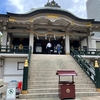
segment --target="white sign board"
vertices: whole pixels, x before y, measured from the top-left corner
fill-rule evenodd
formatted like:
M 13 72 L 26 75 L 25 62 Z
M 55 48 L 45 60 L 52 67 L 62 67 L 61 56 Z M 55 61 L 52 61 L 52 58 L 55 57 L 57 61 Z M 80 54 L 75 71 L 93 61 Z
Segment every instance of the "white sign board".
M 36 52 L 42 52 L 42 47 L 41 46 L 37 46 L 36 48 Z
M 6 96 L 6 100 L 16 100 L 16 87 L 7 87 Z

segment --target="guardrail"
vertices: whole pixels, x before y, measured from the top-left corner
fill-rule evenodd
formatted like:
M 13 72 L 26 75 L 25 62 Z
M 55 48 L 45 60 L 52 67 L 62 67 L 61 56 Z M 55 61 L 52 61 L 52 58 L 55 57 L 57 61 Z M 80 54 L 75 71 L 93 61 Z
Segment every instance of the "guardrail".
M 94 67 L 89 64 L 86 60 L 84 60 L 76 50 L 71 50 L 71 53 L 70 53 L 72 56 L 80 66 L 89 77 L 93 82 L 96 86 L 95 72 L 95 71 Z
M 80 55 L 100 55 L 100 49 L 92 48 L 75 48 L 72 50 L 76 50 Z
M 27 46 L 20 47 L 18 46 L 12 46 L 14 47 L 10 46 L 1 45 L 0 48 L 0 53 L 11 53 L 24 54 L 28 54 L 29 52 L 29 48 L 31 47 Z
M 27 94 L 29 92 L 27 91 L 28 85 L 28 79 L 29 75 L 28 77 L 29 72 L 30 60 L 31 59 L 32 47 L 30 46 L 27 60 L 25 60 L 23 74 L 23 81 L 22 90 L 22 94 Z
M 28 58 L 28 63 L 30 67 L 30 60 L 32 51 L 32 47 L 30 45 L 29 47 Z

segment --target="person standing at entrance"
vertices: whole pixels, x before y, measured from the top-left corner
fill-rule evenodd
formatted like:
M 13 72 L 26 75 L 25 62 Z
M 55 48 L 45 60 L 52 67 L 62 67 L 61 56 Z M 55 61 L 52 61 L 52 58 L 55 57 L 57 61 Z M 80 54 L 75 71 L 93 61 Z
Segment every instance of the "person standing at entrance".
M 59 55 L 61 51 L 61 46 L 58 42 L 57 47 L 57 51 Z
M 46 46 L 46 48 L 48 52 L 48 54 L 52 53 L 50 51 L 52 46 L 50 42 L 48 42 Z

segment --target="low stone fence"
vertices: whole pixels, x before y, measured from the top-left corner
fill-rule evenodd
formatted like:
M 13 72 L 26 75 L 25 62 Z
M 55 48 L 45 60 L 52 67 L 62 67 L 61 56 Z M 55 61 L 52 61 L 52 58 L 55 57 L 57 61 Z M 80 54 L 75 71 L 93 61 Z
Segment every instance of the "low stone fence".
M 6 91 L 7 86 L 5 85 L 4 84 L 3 79 L 0 79 L 0 98 L 2 98 L 3 93 L 7 92 Z

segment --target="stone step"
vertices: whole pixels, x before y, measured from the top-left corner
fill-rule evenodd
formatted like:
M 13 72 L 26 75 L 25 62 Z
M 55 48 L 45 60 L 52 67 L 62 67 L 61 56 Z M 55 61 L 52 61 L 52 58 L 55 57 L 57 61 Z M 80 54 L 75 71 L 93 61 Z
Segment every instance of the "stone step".
M 56 71 L 54 72 L 45 71 L 44 73 L 39 73 L 39 71 L 37 72 L 33 71 L 35 72 L 28 73 L 31 74 L 39 75 L 43 74 L 47 75 L 47 74 L 51 75 L 51 73 L 56 76 Z M 81 72 L 77 73 L 76 71 L 77 75 L 86 75 L 86 73 L 85 72 Z
M 24 99 L 28 99 L 39 98 L 52 98 L 50 97 L 54 98 L 58 97 L 58 93 L 30 93 L 28 94 L 27 94 L 23 95 L 25 94 L 20 94 L 19 98 L 22 99 L 20 98 Z M 100 95 L 100 93 L 98 92 L 76 92 L 76 98 L 79 97 L 85 97 L 92 96 L 96 96 Z
M 28 93 L 55 93 L 59 91 L 59 89 L 57 88 L 41 88 L 43 89 L 40 88 L 38 89 L 28 89 Z M 95 92 L 96 90 L 96 88 L 75 88 L 75 91 L 78 92 L 84 92 L 82 91 L 87 92 L 92 92 L 90 91 Z
M 33 64 L 34 65 L 34 64 L 41 64 L 42 63 L 43 64 L 44 63 L 44 64 L 49 64 L 49 65 L 56 64 L 58 65 L 60 64 L 60 65 L 63 64 L 63 65 L 66 65 L 66 66 L 70 64 L 71 65 L 73 66 L 73 65 L 78 65 L 76 61 L 72 59 L 72 60 L 66 60 L 66 59 L 64 60 L 64 59 L 54 59 L 52 58 L 52 60 L 49 59 L 44 59 L 42 58 L 42 60 L 40 59 L 39 60 L 32 60 L 31 63 L 30 63 L 31 65 Z M 66 64 L 68 64 L 66 65 Z M 43 63 L 42 62 L 43 62 Z M 52 62 L 52 63 L 51 62 Z M 73 62 L 73 63 L 72 63 Z M 56 66 L 56 65 L 55 65 Z
M 40 68 L 32 68 L 28 70 L 30 71 L 28 72 L 32 72 L 32 73 L 36 72 L 40 73 L 38 72 L 42 73 L 41 70 L 43 70 L 45 73 L 48 72 L 56 73 L 57 71 L 58 70 L 72 70 L 76 72 L 77 73 L 81 72 L 79 73 L 83 72 L 85 72 L 81 70 L 83 69 L 70 69 L 72 68 L 68 69 L 64 69 L 58 68 L 60 69 L 56 68 L 58 69 L 55 68 L 56 69 L 52 68 L 49 69 L 48 67 L 48 69 L 46 68 L 43 69 L 42 67 L 42 69 Z
M 40 80 L 45 81 L 52 81 L 53 80 L 58 81 L 59 80 L 58 77 L 47 77 L 49 78 L 45 77 L 40 78 L 42 77 L 35 77 L 37 76 L 34 77 L 30 76 L 29 79 L 30 77 L 29 81 L 42 81 Z M 66 80 L 67 81 L 71 81 L 73 79 L 69 78 L 61 78 L 60 81 L 65 81 Z M 83 80 L 83 77 L 79 78 L 81 77 L 78 77 L 74 78 L 75 83 L 77 81 Z M 85 77 L 84 80 L 85 81 L 92 81 L 90 79 Z
M 32 60 L 36 60 L 36 61 L 40 59 L 41 60 L 45 59 L 45 60 L 50 60 L 51 57 L 51 61 L 54 59 L 54 60 L 59 60 L 59 59 L 62 59 L 65 60 L 67 58 L 68 60 L 73 60 L 71 56 L 38 56 L 38 57 L 31 57 L 31 62 Z M 52 58 L 54 58 L 52 59 Z
M 29 72 L 31 70 L 35 71 L 33 70 L 39 70 L 37 71 L 42 70 L 47 71 L 51 71 L 64 70 L 71 70 L 78 71 L 78 72 L 83 70 L 78 66 L 77 68 L 73 67 L 67 67 L 69 68 L 65 67 L 60 67 L 56 66 L 58 67 L 54 66 L 56 67 L 52 66 L 47 66 L 49 65 L 44 66 L 44 65 L 41 67 L 37 65 L 38 66 L 33 67 L 35 66 L 31 67 L 29 67 Z M 79 68 L 78 69 L 78 67 L 79 67 Z
M 100 100 L 100 96 L 91 96 L 87 97 L 83 97 L 75 98 L 74 100 Z M 58 97 L 54 97 L 56 98 L 34 98 L 34 99 L 35 100 L 60 100 L 60 98 Z M 15 99 L 18 100 L 27 100 L 25 99 Z M 72 100 L 74 99 L 64 99 L 67 100 Z M 33 99 L 27 99 L 28 100 L 33 100 Z M 0 100 L 4 100 L 6 99 L 2 99 Z
M 50 68 L 63 69 L 65 70 L 66 68 L 68 70 L 69 68 L 69 70 L 74 68 L 74 70 L 81 70 L 81 67 L 79 65 L 75 65 L 74 63 L 74 65 L 70 64 L 71 65 L 67 64 L 61 64 L 63 65 L 59 64 L 54 64 L 51 62 L 53 64 L 44 64 L 46 63 L 42 64 L 42 62 L 39 64 L 34 64 L 30 65 L 29 69 L 32 69 L 37 68 L 37 71 L 39 67 L 42 71 L 43 70 L 46 68 L 49 68 L 46 70 L 50 70 Z M 42 69 L 43 67 L 44 69 Z
M 57 76 L 56 73 L 47 73 L 49 74 L 41 73 L 42 74 L 36 73 L 30 73 L 28 76 L 35 78 L 44 78 L 42 77 L 49 78 L 58 78 L 58 74 Z M 79 73 L 78 76 L 74 76 L 74 78 L 78 79 L 76 78 L 80 79 L 79 78 L 81 79 L 82 77 L 86 78 L 84 77 L 89 78 L 87 75 L 88 74 L 83 73 Z M 68 78 L 73 78 L 71 76 Z M 63 78 L 62 76 L 61 78 Z M 66 78 L 67 78 L 67 77 L 66 76 Z
M 41 98 L 58 98 L 58 79 L 59 79 L 58 75 L 56 75 L 57 70 L 75 70 L 75 72 L 79 75 L 74 77 L 75 83 L 76 97 L 91 96 L 96 96 L 100 95 L 100 93 L 96 92 L 96 89 L 94 84 L 93 83 L 86 74 L 77 63 L 70 55 L 41 55 L 37 55 L 33 54 L 31 57 L 31 61 L 29 69 L 28 88 L 28 94 L 24 95 L 20 95 L 20 98 L 26 99 Z M 61 77 L 61 80 L 66 80 L 71 81 L 72 79 L 72 77 L 69 77 L 65 78 Z
M 32 56 L 31 54 L 31 58 L 37 59 L 36 58 L 38 59 L 39 57 L 42 58 L 50 58 L 48 57 L 58 58 L 58 57 L 62 58 L 66 57 L 64 58 L 68 57 L 66 58 L 73 58 L 69 55 L 49 55 L 45 54 L 37 55 L 33 54 Z
M 29 67 L 29 70 L 34 70 L 35 69 L 37 71 L 52 71 L 63 70 L 68 70 L 73 69 L 75 71 L 83 71 L 81 67 L 77 65 L 77 67 L 76 68 L 72 66 L 73 67 L 68 67 L 70 66 L 66 67 L 62 66 L 63 67 L 59 66 L 47 66 L 49 65 L 43 66 L 45 65 L 41 66 L 41 67 L 36 65 L 36 66 L 33 65 Z M 50 68 L 57 68 L 55 69 L 57 70 L 54 69 L 54 70 Z M 44 70 L 43 68 L 44 66 Z M 45 69 L 46 68 L 48 69 Z M 40 70 L 40 69 L 41 69 L 42 70 Z M 52 70 L 50 70 L 50 69 L 51 69 Z
M 37 89 L 40 88 L 38 89 L 43 88 L 58 88 L 58 84 L 39 84 L 41 85 L 35 84 L 37 85 L 28 85 L 29 90 L 30 89 L 35 88 L 33 89 Z M 93 84 L 75 84 L 75 87 L 78 88 L 95 88 L 95 85 Z
M 56 80 L 52 81 L 48 80 L 49 81 L 31 81 L 31 79 L 28 83 L 28 85 L 32 85 L 41 84 L 58 84 L 58 81 L 54 81 Z M 93 84 L 93 82 L 91 81 L 86 81 L 82 80 L 80 81 L 81 80 L 77 81 L 76 80 L 75 84 L 83 84 L 81 83 L 88 84 Z
M 48 79 L 48 77 L 52 78 L 53 76 L 54 78 L 58 76 L 54 74 L 54 76 L 52 72 L 51 75 L 47 74 L 33 74 L 35 73 L 31 74 L 30 73 L 29 77 L 34 77 L 32 78 L 37 77 L 41 78 L 44 77 Z M 81 73 L 79 74 L 77 75 L 79 76 L 76 76 L 73 78 L 78 77 L 81 79 L 83 77 L 81 76 L 86 77 L 88 76 L 84 73 L 83 74 Z
M 30 66 L 34 66 L 34 65 L 36 66 L 36 65 L 39 65 L 38 67 L 40 67 L 41 65 L 45 66 L 46 65 L 46 66 L 55 65 L 54 67 L 56 66 L 56 67 L 60 67 L 60 65 L 63 65 L 62 67 L 64 66 L 66 67 L 66 66 L 69 67 L 70 66 L 70 67 L 73 67 L 74 64 L 76 68 L 78 64 L 77 64 L 77 62 L 74 62 L 74 61 L 69 61 L 69 62 L 66 62 L 66 61 L 65 62 L 62 60 L 62 62 L 61 61 L 58 62 L 58 61 L 52 62 L 52 61 L 47 61 L 47 62 L 46 61 L 45 62 L 44 61 L 38 61 L 38 62 L 33 61 L 33 63 L 30 63 Z M 73 62 L 73 64 L 72 63 Z M 70 64 L 71 63 L 71 64 Z
M 28 87 L 35 86 L 32 88 L 45 88 L 43 87 L 48 88 L 57 88 L 58 87 L 58 83 L 56 84 L 40 84 L 32 85 L 28 85 Z M 75 87 L 79 88 L 79 87 L 83 88 L 88 87 L 86 88 L 90 87 L 88 88 L 92 87 L 90 88 L 96 88 L 94 84 L 91 83 L 87 84 L 83 83 L 85 84 L 80 84 L 76 83 L 78 84 L 75 83 Z

